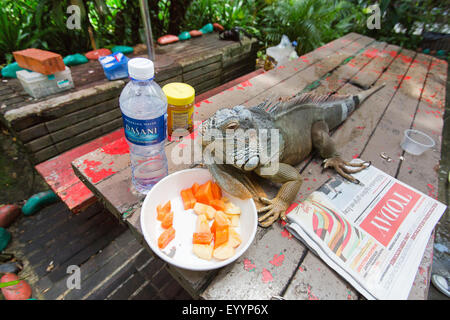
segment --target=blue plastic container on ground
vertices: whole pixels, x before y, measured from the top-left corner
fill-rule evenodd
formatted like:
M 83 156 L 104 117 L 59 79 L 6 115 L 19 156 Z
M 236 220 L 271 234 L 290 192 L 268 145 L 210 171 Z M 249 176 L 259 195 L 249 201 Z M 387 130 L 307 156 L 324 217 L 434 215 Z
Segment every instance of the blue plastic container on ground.
M 103 68 L 105 75 L 108 80 L 113 80 L 120 79 L 128 77 L 128 69 L 127 65 L 129 60 L 122 52 L 117 52 L 110 55 L 101 57 L 98 59 Z

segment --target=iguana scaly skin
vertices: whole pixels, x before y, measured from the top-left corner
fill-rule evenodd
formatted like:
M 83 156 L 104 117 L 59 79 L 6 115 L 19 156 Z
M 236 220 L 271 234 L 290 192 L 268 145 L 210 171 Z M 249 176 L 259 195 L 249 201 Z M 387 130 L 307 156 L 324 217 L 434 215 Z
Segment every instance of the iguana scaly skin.
M 286 219 L 285 212 L 295 198 L 302 184 L 302 177 L 294 167 L 308 156 L 315 148 L 324 160 L 324 168 L 333 168 L 342 176 L 352 182 L 359 183 L 351 174 L 365 169 L 370 163 L 350 163 L 341 159 L 328 132 L 337 127 L 369 96 L 385 85 L 381 85 L 355 95 L 343 96 L 315 96 L 311 94 L 304 94 L 284 100 L 267 101 L 255 107 L 236 106 L 231 109 L 219 109 L 213 116 L 203 122 L 200 128 L 206 165 L 217 183 L 229 194 L 244 199 L 252 197 L 264 205 L 257 213 L 263 213 L 259 218 L 259 225 L 265 227 L 269 226 L 279 218 Z M 282 185 L 275 198 L 270 200 L 262 196 L 254 182 L 254 173 Z M 278 171 L 267 173 L 271 159 L 263 156 L 263 150 L 267 155 L 274 154 L 279 160 Z M 256 139 L 263 128 L 267 133 L 267 144 L 251 143 L 252 139 Z M 214 136 L 213 132 L 221 132 L 225 138 L 205 139 L 205 137 Z M 232 142 L 233 148 L 217 147 L 219 142 L 223 144 Z M 279 150 L 271 150 L 273 141 L 279 146 Z M 277 129 L 277 135 L 271 133 L 270 129 Z M 245 136 L 242 132 L 253 132 Z M 214 151 L 205 152 L 209 148 Z

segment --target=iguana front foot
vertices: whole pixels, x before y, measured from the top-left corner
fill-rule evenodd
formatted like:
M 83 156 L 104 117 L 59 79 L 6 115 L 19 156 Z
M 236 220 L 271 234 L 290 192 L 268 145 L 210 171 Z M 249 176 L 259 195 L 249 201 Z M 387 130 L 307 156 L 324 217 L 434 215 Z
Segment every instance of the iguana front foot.
M 260 196 L 259 200 L 267 206 L 258 209 L 258 213 L 266 212 L 265 214 L 258 218 L 259 224 L 262 227 L 268 227 L 274 223 L 280 216 L 283 221 L 286 221 L 286 216 L 285 211 L 289 208 L 289 204 L 283 200 L 277 197 L 271 200 Z
M 324 169 L 331 167 L 335 169 L 337 173 L 346 179 L 354 183 L 359 184 L 360 182 L 359 180 L 350 175 L 351 174 L 359 172 L 365 169 L 371 165 L 370 160 L 369 162 L 351 163 L 340 158 L 340 157 L 336 156 L 331 158 L 325 159 L 323 162 Z M 357 167 L 357 169 L 349 169 L 348 166 L 353 167 Z

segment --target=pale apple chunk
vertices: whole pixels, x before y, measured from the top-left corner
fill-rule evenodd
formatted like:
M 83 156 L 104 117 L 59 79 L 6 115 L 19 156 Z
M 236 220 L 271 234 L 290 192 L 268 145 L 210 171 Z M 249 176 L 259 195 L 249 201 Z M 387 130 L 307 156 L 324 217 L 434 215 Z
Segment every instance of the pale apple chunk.
M 226 202 L 225 204 L 225 208 L 224 212 L 229 215 L 237 215 L 241 214 L 241 209 L 237 206 L 235 205 L 231 202 Z
M 229 241 L 226 243 L 225 243 L 213 250 L 213 257 L 219 260 L 225 260 L 231 258 L 235 253 L 235 249 L 231 246 Z
M 193 244 L 193 253 L 198 257 L 205 260 L 211 260 L 213 255 L 213 245 L 211 244 Z
M 227 217 L 230 223 L 230 227 L 237 227 L 239 226 L 240 216 L 241 215 L 231 215 L 227 214 Z
M 230 228 L 229 231 L 229 239 L 228 243 L 234 248 L 237 248 L 242 242 L 242 240 L 239 234 L 232 228 Z
M 199 215 L 203 214 L 210 220 L 214 219 L 215 214 L 216 210 L 212 207 L 208 205 L 201 203 L 197 202 L 194 206 L 194 212 Z
M 197 216 L 196 227 L 195 232 L 210 232 L 210 228 L 206 215 L 202 214 L 201 214 Z

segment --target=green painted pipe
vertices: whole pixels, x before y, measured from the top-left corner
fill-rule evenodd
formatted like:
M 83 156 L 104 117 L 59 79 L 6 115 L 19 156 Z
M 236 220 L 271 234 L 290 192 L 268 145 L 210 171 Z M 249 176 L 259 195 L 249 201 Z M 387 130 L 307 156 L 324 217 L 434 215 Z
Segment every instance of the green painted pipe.
M 53 192 L 53 191 L 49 190 L 47 191 L 41 192 L 30 197 L 22 208 L 22 211 L 25 216 L 29 216 L 33 214 L 42 209 L 42 208 L 59 200 L 58 196 Z
M 11 239 L 11 234 L 5 229 L 0 227 L 0 252 L 4 250 L 7 246 L 9 243 Z

